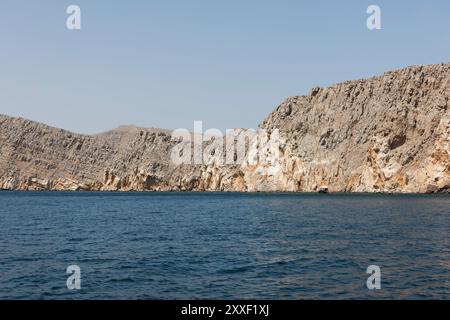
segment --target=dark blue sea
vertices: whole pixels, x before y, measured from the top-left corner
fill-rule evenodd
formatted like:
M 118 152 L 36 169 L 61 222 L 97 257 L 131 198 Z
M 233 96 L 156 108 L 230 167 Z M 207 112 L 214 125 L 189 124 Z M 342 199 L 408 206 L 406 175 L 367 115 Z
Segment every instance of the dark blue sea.
M 128 193 L 0 192 L 0 299 L 317 299 L 450 299 L 450 195 L 249 194 L 189 193 Z M 366 285 L 368 265 L 378 265 L 381 270 L 381 290 L 369 290 Z M 78 265 L 81 271 L 81 290 L 69 290 L 66 285 L 68 265 Z

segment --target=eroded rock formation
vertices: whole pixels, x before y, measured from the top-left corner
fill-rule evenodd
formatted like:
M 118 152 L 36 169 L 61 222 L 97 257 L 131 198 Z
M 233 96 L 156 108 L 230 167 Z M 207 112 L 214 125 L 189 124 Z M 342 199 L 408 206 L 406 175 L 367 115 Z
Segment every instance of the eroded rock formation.
M 126 126 L 101 134 L 92 136 L 76 134 L 27 120 L 0 115 L 0 190 L 93 190 L 116 191 L 144 190 L 161 191 L 317 191 L 325 186 L 332 192 L 449 192 L 450 186 L 450 63 L 426 66 L 416 66 L 390 72 L 370 79 L 344 82 L 327 88 L 314 88 L 308 96 L 289 97 L 259 126 L 269 133 L 279 130 L 280 142 L 275 162 L 262 159 L 256 162 L 246 161 L 241 165 L 210 164 L 206 165 L 175 165 L 169 155 L 178 141 L 173 140 L 169 131 Z

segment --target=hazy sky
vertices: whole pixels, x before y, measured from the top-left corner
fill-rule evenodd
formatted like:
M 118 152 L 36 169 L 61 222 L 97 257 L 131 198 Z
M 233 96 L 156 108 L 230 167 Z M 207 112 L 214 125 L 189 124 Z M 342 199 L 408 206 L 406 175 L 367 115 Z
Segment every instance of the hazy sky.
M 307 94 L 314 85 L 326 86 L 337 82 L 380 74 L 387 70 L 415 64 L 450 62 L 450 1 L 378 1 L 374 0 L 334 1 L 194 0 L 162 1 L 42 0 L 2 0 L 0 4 L 0 113 L 21 116 L 81 133 L 99 132 L 124 124 L 134 124 L 145 127 L 182 128 L 192 129 L 194 120 L 203 120 L 206 128 L 256 127 L 287 96 Z M 69 31 L 66 27 L 66 8 L 71 4 L 78 4 L 82 11 L 82 31 Z M 380 5 L 382 12 L 382 30 L 369 31 L 366 26 L 367 8 L 371 4 Z

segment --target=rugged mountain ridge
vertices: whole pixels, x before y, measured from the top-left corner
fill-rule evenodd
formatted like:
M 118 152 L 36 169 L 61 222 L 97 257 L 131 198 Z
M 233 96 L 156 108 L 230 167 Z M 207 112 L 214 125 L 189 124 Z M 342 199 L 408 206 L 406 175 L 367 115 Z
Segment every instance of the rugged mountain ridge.
M 376 192 L 436 192 L 450 190 L 450 63 L 437 65 L 416 66 L 386 73 L 381 76 L 365 80 L 349 81 L 326 88 L 314 88 L 308 97 L 290 97 L 263 121 L 262 127 L 267 129 L 280 128 L 287 144 L 283 145 L 284 156 L 280 161 L 279 173 L 271 178 L 273 184 L 283 185 L 285 189 L 314 191 L 321 185 L 326 185 L 333 191 Z M 256 185 L 259 180 L 268 179 L 262 174 L 251 181 Z
M 349 81 L 326 88 L 314 88 L 308 96 L 289 97 L 259 125 L 270 134 L 278 129 L 281 137 L 276 163 L 261 160 L 254 163 L 245 162 L 241 165 L 212 164 L 208 165 L 176 165 L 171 161 L 170 154 L 177 141 L 173 140 L 169 131 L 126 126 L 98 135 L 80 135 L 24 119 L 0 115 L 0 190 L 90 190 L 125 191 L 135 190 L 170 191 L 316 191 L 325 185 L 331 192 L 449 192 L 450 186 L 450 63 L 435 65 L 409 67 L 365 80 Z

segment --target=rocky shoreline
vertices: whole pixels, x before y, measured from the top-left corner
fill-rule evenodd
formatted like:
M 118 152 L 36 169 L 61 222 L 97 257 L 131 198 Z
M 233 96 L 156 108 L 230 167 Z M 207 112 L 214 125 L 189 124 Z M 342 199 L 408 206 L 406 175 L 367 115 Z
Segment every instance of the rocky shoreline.
M 281 138 L 276 163 L 263 160 L 252 163 L 247 162 L 237 165 L 175 165 L 170 158 L 171 151 L 176 144 L 169 131 L 126 126 L 97 135 L 76 134 L 25 119 L 0 115 L 0 190 L 111 191 L 209 191 L 232 192 L 317 192 L 325 188 L 330 192 L 419 193 L 448 193 L 450 189 L 450 63 L 434 65 L 409 67 L 365 80 L 349 81 L 326 88 L 314 88 L 308 96 L 290 97 L 264 120 L 260 127 L 270 134 L 279 129 Z

